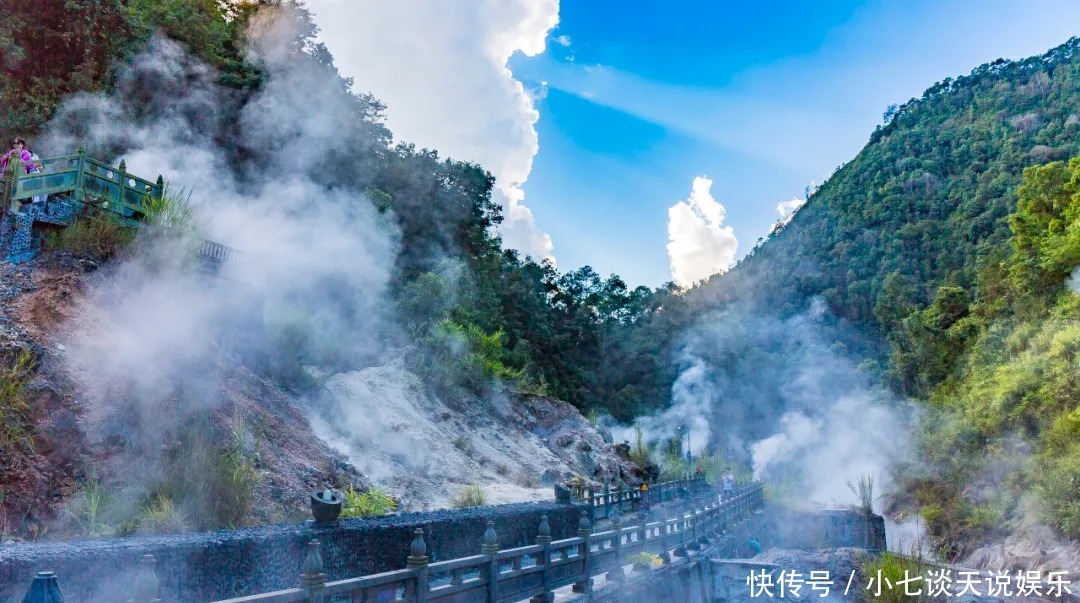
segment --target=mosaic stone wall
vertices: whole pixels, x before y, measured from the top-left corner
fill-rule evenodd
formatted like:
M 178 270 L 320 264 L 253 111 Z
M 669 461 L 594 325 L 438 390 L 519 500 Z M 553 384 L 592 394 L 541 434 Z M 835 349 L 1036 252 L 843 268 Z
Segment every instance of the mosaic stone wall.
M 35 223 L 41 223 L 62 226 L 70 225 L 75 217 L 76 210 L 73 204 L 57 198 L 49 198 L 38 203 L 24 204 L 17 213 L 6 209 L 0 219 L 0 257 L 5 261 L 16 263 L 33 258 L 37 252 L 33 235 Z

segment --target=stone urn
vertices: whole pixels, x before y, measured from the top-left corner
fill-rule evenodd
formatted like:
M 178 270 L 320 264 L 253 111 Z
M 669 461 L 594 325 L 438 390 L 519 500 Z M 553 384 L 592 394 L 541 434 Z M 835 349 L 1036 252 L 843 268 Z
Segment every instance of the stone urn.
M 342 499 L 341 494 L 333 490 L 329 489 L 317 492 L 311 494 L 311 507 L 313 516 L 316 523 L 327 523 L 335 521 L 340 515 L 342 508 Z

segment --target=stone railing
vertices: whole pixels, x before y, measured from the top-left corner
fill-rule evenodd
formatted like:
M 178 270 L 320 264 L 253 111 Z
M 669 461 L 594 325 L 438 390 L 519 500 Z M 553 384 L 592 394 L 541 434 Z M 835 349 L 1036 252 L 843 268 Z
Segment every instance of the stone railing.
M 409 544 L 406 569 L 328 582 L 324 569 L 322 542 L 317 539 L 308 540 L 297 587 L 220 601 L 215 603 L 324 603 L 334 600 L 367 601 L 403 601 L 425 603 L 524 601 L 541 602 L 554 600 L 554 590 L 570 587 L 577 593 L 590 593 L 593 579 L 602 575 L 618 584 L 626 579 L 625 567 L 633 563 L 630 557 L 643 552 L 659 555 L 670 563 L 672 556 L 686 556 L 764 504 L 761 484 L 751 484 L 726 501 L 704 498 L 687 501 L 687 508 L 660 519 L 623 527 L 619 512 L 611 516 L 612 529 L 593 534 L 587 510 L 582 510 L 576 536 L 553 541 L 547 515 L 542 516 L 536 530 L 535 544 L 500 551 L 494 521 L 488 522 L 479 554 L 431 563 L 423 528 L 415 528 Z M 154 555 L 144 555 L 127 590 L 115 597 L 133 603 L 160 603 Z M 36 577 L 30 592 L 50 592 L 62 586 L 57 575 L 45 571 Z
M 40 171 L 27 174 L 22 163 L 16 159 L 11 162 L 4 174 L 0 175 L 0 203 L 16 211 L 18 202 L 53 194 L 75 193 L 80 199 L 87 197 L 97 200 L 101 208 L 129 219 L 140 219 L 144 211 L 143 203 L 146 197 L 160 197 L 165 186 L 161 175 L 153 182 L 128 173 L 122 160 L 117 168 L 90 157 L 80 150 L 78 154 L 44 159 L 34 163 L 42 165 Z
M 634 511 L 639 509 L 643 496 L 647 496 L 650 504 L 657 504 L 685 496 L 697 496 L 713 487 L 703 476 L 694 478 L 649 484 L 647 494 L 638 487 L 627 487 L 612 489 L 607 484 L 602 491 L 584 491 L 581 500 L 589 506 L 590 520 L 595 521 L 609 517 L 612 513 Z M 737 488 L 745 487 L 746 483 L 738 483 Z

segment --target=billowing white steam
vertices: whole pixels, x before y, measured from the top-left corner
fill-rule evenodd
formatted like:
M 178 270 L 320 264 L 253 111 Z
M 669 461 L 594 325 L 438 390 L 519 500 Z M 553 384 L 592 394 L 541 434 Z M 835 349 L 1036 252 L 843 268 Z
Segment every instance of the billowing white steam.
M 529 176 L 539 144 L 534 125 L 540 117 L 529 94 L 508 68 L 508 61 L 516 51 L 532 57 L 545 51 L 547 34 L 558 24 L 559 0 L 490 0 L 434 3 L 417 0 L 308 0 L 322 38 L 335 57 L 342 73 L 353 78 L 357 90 L 370 92 L 387 104 L 387 124 L 401 140 L 432 148 L 456 159 L 479 162 L 496 177 L 497 194 L 504 206 L 503 243 L 538 258 L 551 257 L 551 238 L 537 227 L 532 211 L 525 204 L 521 186 Z
M 1070 276 L 1066 281 L 1066 287 L 1074 293 L 1080 295 L 1080 265 L 1074 269 Z
M 805 313 L 782 319 L 771 315 L 767 309 L 739 304 L 705 315 L 683 337 L 679 363 L 681 369 L 672 389 L 672 406 L 655 416 L 639 420 L 647 441 L 659 442 L 674 435 L 678 425 L 690 425 L 693 453 L 716 452 L 728 462 L 753 471 L 753 477 L 790 487 L 801 502 L 819 507 L 856 502 L 847 482 L 857 483 L 861 477 L 873 477 L 878 495 L 890 487 L 891 464 L 905 460 L 908 454 L 913 413 L 906 403 L 873 384 L 853 363 L 838 340 L 859 341 L 829 315 L 821 300 L 816 298 Z M 618 438 L 633 441 L 632 430 L 615 430 Z
M 361 193 L 341 188 L 330 190 L 319 181 L 356 133 L 342 124 L 355 123 L 355 109 L 330 79 L 282 52 L 296 36 L 292 20 L 268 16 L 255 23 L 251 49 L 269 76 L 268 82 L 240 115 L 237 138 L 240 144 L 259 150 L 267 160 L 234 172 L 226 160 L 235 149 L 220 148 L 214 141 L 226 104 L 209 71 L 168 40 L 158 37 L 119 79 L 125 98 L 139 97 L 139 104 L 103 95 L 79 95 L 62 106 L 43 145 L 49 154 L 72 152 L 76 147 L 120 150 L 131 173 L 153 179 L 159 174 L 190 192 L 205 237 L 243 250 L 246 260 L 224 265 L 221 279 L 200 278 L 182 263 L 189 250 L 157 244 L 145 249 L 97 283 L 89 294 L 97 301 L 92 322 L 83 320 L 80 340 L 73 342 L 71 360 L 93 406 L 104 416 L 92 437 L 121 436 L 133 454 L 146 454 L 139 468 L 149 471 L 167 432 L 182 422 L 187 413 L 219 406 L 228 394 L 215 370 L 223 335 L 252 338 L 258 346 L 267 322 L 295 321 L 314 343 L 354 361 L 379 351 L 384 325 L 383 296 L 396 253 L 395 230 Z M 106 417 L 119 409 L 119 397 L 131 404 L 131 417 Z
M 690 198 L 669 208 L 668 236 L 669 242 L 667 247 L 673 280 L 680 286 L 688 286 L 728 269 L 734 262 L 738 243 L 732 228 L 723 224 L 727 210 L 711 196 L 712 181 L 705 176 L 694 178 Z

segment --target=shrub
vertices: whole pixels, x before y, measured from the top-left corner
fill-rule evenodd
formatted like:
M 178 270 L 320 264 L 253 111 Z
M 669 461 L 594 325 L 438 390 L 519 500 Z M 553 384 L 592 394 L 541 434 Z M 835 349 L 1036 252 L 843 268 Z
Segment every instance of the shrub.
M 34 359 L 31 351 L 23 349 L 15 353 L 5 361 L 4 365 L 0 367 L 0 453 L 6 456 L 14 454 L 18 450 L 32 450 L 31 426 L 29 415 L 30 408 L 25 399 L 25 386 L 32 378 L 34 366 Z
M 343 491 L 344 501 L 340 517 L 368 517 L 385 515 L 398 509 L 397 504 L 389 494 L 377 486 L 373 486 L 365 492 L 358 492 L 350 485 Z
M 517 385 L 525 380 L 525 370 L 511 367 L 511 354 L 505 347 L 505 331 L 499 330 L 489 334 L 472 323 L 459 323 L 449 319 L 444 319 L 436 325 L 428 343 L 435 356 L 429 360 L 436 376 L 444 383 L 462 386 L 480 394 L 492 382 L 508 382 Z
M 112 214 L 98 210 L 92 210 L 62 230 L 48 235 L 45 240 L 45 249 L 52 251 L 62 251 L 77 257 L 100 262 L 111 258 L 131 244 L 135 236 L 135 227 L 126 224 Z
M 659 567 L 663 565 L 663 562 L 660 556 L 644 551 L 634 555 L 628 556 L 625 563 L 632 564 L 639 564 L 651 567 Z
M 476 507 L 485 505 L 487 501 L 487 492 L 482 486 L 473 484 L 464 487 L 451 499 L 451 506 L 454 508 L 459 508 Z

